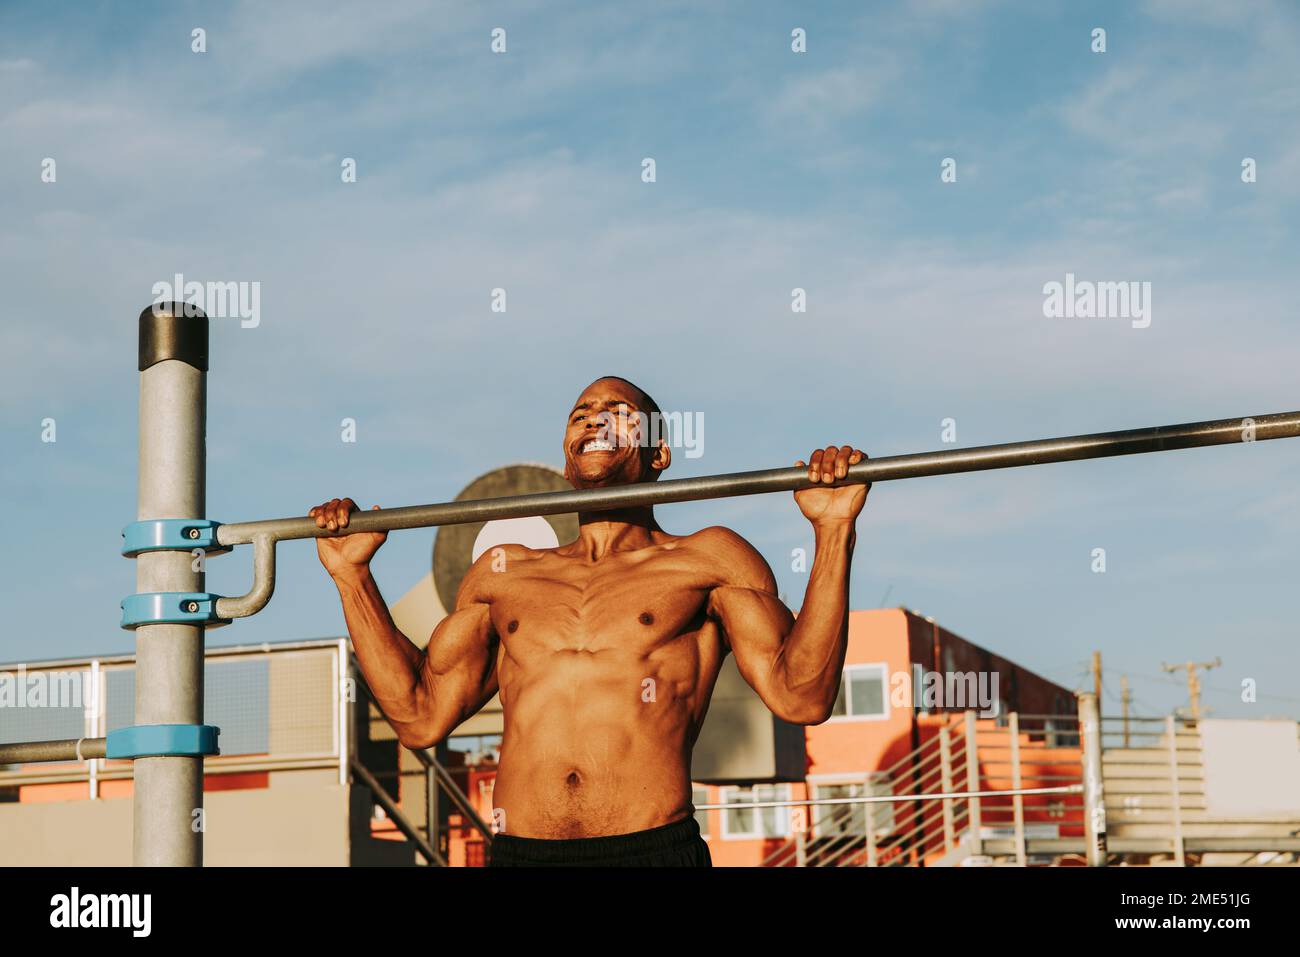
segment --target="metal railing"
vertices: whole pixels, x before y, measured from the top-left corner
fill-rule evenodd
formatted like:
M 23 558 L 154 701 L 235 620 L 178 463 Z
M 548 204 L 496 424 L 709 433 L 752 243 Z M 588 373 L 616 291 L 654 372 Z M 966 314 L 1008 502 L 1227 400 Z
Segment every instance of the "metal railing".
M 369 788 L 375 801 L 382 807 L 388 817 L 402 834 L 412 843 L 429 865 L 436 866 L 447 866 L 447 860 L 436 847 L 436 830 L 431 827 L 427 835 L 421 835 L 417 827 L 411 823 L 398 804 L 386 791 L 369 769 L 354 756 L 351 761 L 351 772 Z
M 346 654 L 346 639 L 321 640 L 207 649 L 205 712 L 210 722 L 222 727 L 220 754 L 204 758 L 205 776 L 262 771 L 337 768 L 340 782 L 346 780 L 347 709 L 339 663 Z M 0 787 L 86 782 L 88 799 L 99 799 L 101 783 L 134 777 L 132 761 L 106 758 L 107 734 L 131 723 L 135 697 L 136 665 L 133 655 L 117 655 L 0 666 L 0 673 L 13 680 L 15 675 L 53 687 L 60 681 L 77 693 L 41 708 L 0 708 Z M 45 740 L 51 733 L 80 731 L 79 736 Z
M 379 780 L 353 756 L 353 770 L 369 788 L 399 831 L 413 844 L 430 865 L 448 866 L 447 856 L 443 851 L 442 836 L 454 826 L 449 823 L 444 827 L 441 822 L 440 800 L 444 794 L 462 820 L 461 828 L 477 834 L 485 852 L 489 856 L 494 834 L 491 828 L 476 811 L 469 798 L 456 782 L 449 770 L 440 763 L 431 749 L 407 749 L 422 766 L 425 826 L 423 835 L 385 790 Z M 360 667 L 353 655 L 351 659 L 357 677 L 356 686 L 365 699 L 382 714 L 382 710 L 368 687 L 360 677 Z M 394 773 L 399 779 L 403 776 L 400 769 Z M 356 772 L 359 767 L 364 773 Z
M 958 851 L 969 856 L 992 852 L 1025 865 L 1033 853 L 1083 852 L 1085 787 L 1076 744 L 1061 746 L 1060 740 L 1079 741 L 1078 719 L 1072 715 L 1009 715 L 1005 727 L 978 721 L 974 712 L 935 714 L 922 727 L 923 743 L 874 775 L 871 785 L 884 793 L 774 802 L 755 802 L 755 806 L 784 806 L 808 809 L 809 819 L 788 842 L 765 858 L 764 866 L 888 866 L 933 864 Z M 884 822 L 870 809 L 883 805 L 893 810 Z M 740 808 L 743 804 L 697 805 L 697 808 Z
M 1195 722 L 1169 716 L 1160 718 L 1125 716 L 1103 719 L 1103 759 L 1108 823 L 1113 847 L 1133 853 L 1167 853 L 1179 867 L 1186 863 L 1185 817 L 1204 811 L 1202 762 L 1199 732 Z
M 348 699 L 349 677 L 360 672 L 344 638 L 318 641 L 208 649 L 208 678 L 216 690 L 207 696 L 207 718 L 227 728 L 221 739 L 222 754 L 204 758 L 205 776 L 337 768 L 340 784 L 353 780 L 369 788 L 386 815 L 428 863 L 446 865 L 439 843 L 437 801 L 445 798 L 488 848 L 493 834 L 449 772 L 430 752 L 412 751 L 424 770 L 427 819 L 435 829 L 417 827 L 378 782 L 384 774 L 367 767 L 356 757 L 353 721 L 357 715 Z M 41 662 L 2 668 L 54 687 L 53 674 L 71 679 L 66 684 L 79 690 L 74 703 L 63 709 L 0 709 L 0 786 L 20 787 L 87 782 L 87 799 L 98 800 L 103 782 L 133 778 L 134 766 L 130 761 L 106 759 L 105 734 L 117 725 L 128 723 L 134 698 L 134 659 L 129 654 L 99 658 Z M 2 740 L 22 733 L 22 728 L 64 727 L 74 721 L 87 733 L 81 737 L 40 741 Z M 369 700 L 365 682 L 357 680 L 354 686 Z M 15 727 L 15 719 L 21 714 L 26 723 Z M 228 665 L 237 665 L 230 673 L 221 670 Z M 221 683 L 227 673 L 233 680 Z
M 954 863 L 963 858 L 993 859 L 1021 865 L 1075 860 L 1097 866 L 1112 862 L 1195 864 L 1207 853 L 1234 854 L 1241 864 L 1300 863 L 1300 814 L 1251 817 L 1208 812 L 1205 797 L 1205 773 L 1198 722 L 1174 717 L 1097 717 L 1092 695 L 1081 694 L 1079 716 L 1010 714 L 1004 727 L 977 720 L 972 712 L 941 717 L 919 746 L 876 774 L 884 793 L 820 799 L 700 805 L 696 809 L 787 806 L 807 812 L 791 837 L 762 861 L 767 866 L 885 866 Z M 884 827 L 869 809 L 885 805 L 894 811 Z

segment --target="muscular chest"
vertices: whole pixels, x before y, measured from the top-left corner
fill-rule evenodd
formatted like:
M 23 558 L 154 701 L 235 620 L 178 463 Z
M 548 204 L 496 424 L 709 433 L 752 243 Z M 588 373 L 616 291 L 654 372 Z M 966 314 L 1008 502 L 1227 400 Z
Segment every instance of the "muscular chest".
M 610 650 L 645 655 L 702 626 L 710 588 L 709 572 L 670 552 L 647 555 L 610 556 L 596 562 L 551 556 L 505 571 L 496 588 L 492 608 L 493 624 L 511 655 L 533 651 L 564 651 L 597 653 Z

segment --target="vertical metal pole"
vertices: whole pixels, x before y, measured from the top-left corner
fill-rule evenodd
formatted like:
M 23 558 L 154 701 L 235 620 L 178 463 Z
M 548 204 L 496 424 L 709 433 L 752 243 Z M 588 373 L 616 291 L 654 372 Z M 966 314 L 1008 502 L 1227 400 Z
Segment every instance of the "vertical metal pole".
M 86 677 L 90 692 L 90 699 L 86 701 L 83 694 L 83 708 L 84 714 L 83 729 L 86 737 L 98 737 L 103 735 L 99 728 L 102 696 L 100 661 L 93 659 Z M 99 787 L 98 774 L 101 764 L 100 759 L 91 759 L 87 762 L 88 780 L 88 799 L 97 800 L 99 796 Z
M 979 783 L 978 757 L 976 741 L 976 719 L 974 711 L 966 711 L 965 716 L 965 738 L 968 790 L 974 792 L 980 790 Z M 968 824 L 970 853 L 974 855 L 982 855 L 981 812 L 979 797 L 968 798 L 969 804 Z
M 1023 804 L 1023 796 L 1018 792 L 1022 787 L 1020 756 L 1019 729 L 1018 712 L 1010 712 L 1009 719 L 1010 750 L 1012 767 L 1013 789 L 1017 792 L 1013 796 L 1014 835 L 1016 851 L 1017 864 L 1022 867 L 1027 865 Z
M 1102 658 L 1100 650 L 1093 652 L 1091 666 L 1094 684 L 1094 693 L 1096 698 L 1098 718 L 1101 714 L 1102 690 L 1103 681 Z
M 438 786 L 432 766 L 425 766 L 426 829 L 428 842 L 431 847 L 441 853 L 438 814 Z
M 1181 797 L 1178 767 L 1177 740 L 1177 725 L 1173 716 L 1166 716 L 1166 732 L 1169 744 L 1170 787 L 1173 831 L 1173 848 L 1176 864 L 1185 867 L 1184 844 L 1181 813 Z
M 1080 693 L 1078 697 L 1080 730 L 1082 735 L 1082 764 L 1086 858 L 1088 866 L 1098 867 L 1105 866 L 1107 857 L 1107 828 L 1102 767 L 1101 725 L 1096 696 L 1090 693 Z
M 334 669 L 336 681 L 336 738 L 338 745 L 338 784 L 345 788 L 350 782 L 350 759 L 351 749 L 350 726 L 350 699 L 355 685 L 352 680 L 348 638 L 339 638 L 337 645 Z
M 795 835 L 795 867 L 807 867 L 806 839 L 806 834 L 804 830 L 798 830 Z
M 941 785 L 943 792 L 948 793 L 953 791 L 950 733 L 949 727 L 946 723 L 939 730 L 941 773 Z M 956 841 L 955 834 L 954 815 L 951 798 L 941 800 L 943 819 L 943 852 L 950 850 Z
M 1130 747 L 1130 737 L 1129 710 L 1131 698 L 1129 689 L 1127 675 L 1121 677 L 1121 697 L 1123 720 L 1123 747 L 1126 749 Z
M 874 806 L 870 804 L 864 805 L 866 863 L 866 867 L 877 867 L 877 841 L 874 820 Z
M 208 319 L 201 313 L 185 316 L 183 304 L 172 303 L 144 309 L 139 318 L 139 452 L 138 519 L 203 518 L 205 513 L 205 461 Z M 198 820 L 202 807 L 203 757 L 161 756 L 134 760 L 134 863 L 138 866 L 202 866 L 202 835 Z M 136 627 L 136 725 L 203 724 L 204 627 L 190 624 L 149 624 Z M 193 569 L 193 558 L 187 551 L 142 552 L 136 559 L 138 593 L 204 591 L 204 573 Z

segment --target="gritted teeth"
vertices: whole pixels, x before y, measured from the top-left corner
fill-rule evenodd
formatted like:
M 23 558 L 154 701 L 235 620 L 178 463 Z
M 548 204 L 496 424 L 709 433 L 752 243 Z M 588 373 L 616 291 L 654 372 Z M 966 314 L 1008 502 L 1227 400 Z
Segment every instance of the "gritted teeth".
M 581 447 L 580 452 L 584 454 L 590 452 L 603 451 L 607 452 L 616 450 L 614 444 L 606 440 L 600 439 L 593 439 L 585 442 Z

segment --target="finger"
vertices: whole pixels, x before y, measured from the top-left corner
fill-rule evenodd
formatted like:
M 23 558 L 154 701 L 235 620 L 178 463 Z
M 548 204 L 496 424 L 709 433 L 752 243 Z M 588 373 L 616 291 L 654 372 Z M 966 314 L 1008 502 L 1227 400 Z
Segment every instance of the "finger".
M 849 463 L 850 465 L 854 465 L 868 457 L 866 455 L 862 450 L 854 448 L 851 453 Z
M 842 479 L 846 477 L 850 459 L 854 451 L 851 446 L 841 446 L 835 462 L 835 474 L 837 479 Z
M 810 481 L 816 483 L 819 479 L 822 455 L 822 450 L 818 449 L 811 452 L 808 468 L 808 476 Z
M 806 463 L 802 460 L 797 460 L 794 464 L 794 466 L 799 468 L 806 467 Z
M 832 445 L 826 448 L 822 459 L 821 470 L 823 481 L 828 484 L 832 483 L 835 479 L 835 465 L 838 452 L 838 448 Z
M 349 497 L 345 497 L 340 503 L 338 516 L 339 526 L 345 529 L 350 523 L 350 514 L 354 511 L 360 511 L 359 506 Z

